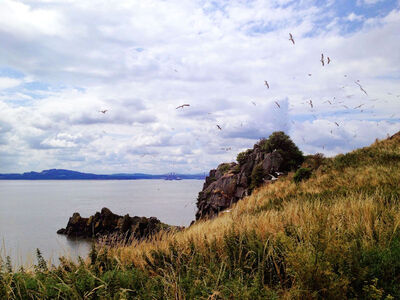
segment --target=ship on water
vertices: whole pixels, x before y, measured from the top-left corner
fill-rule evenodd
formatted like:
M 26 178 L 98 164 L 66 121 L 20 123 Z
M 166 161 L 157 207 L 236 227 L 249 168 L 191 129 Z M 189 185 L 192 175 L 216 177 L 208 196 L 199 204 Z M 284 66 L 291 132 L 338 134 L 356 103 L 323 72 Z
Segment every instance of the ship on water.
M 172 172 L 168 174 L 167 173 L 165 180 L 182 180 L 182 178 L 181 178 L 174 173 Z

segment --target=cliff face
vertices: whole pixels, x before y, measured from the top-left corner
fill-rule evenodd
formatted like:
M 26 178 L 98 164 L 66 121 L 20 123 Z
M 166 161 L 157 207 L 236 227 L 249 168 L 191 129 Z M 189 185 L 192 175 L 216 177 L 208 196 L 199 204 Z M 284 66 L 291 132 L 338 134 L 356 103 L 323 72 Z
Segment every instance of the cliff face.
M 216 169 L 211 170 L 205 181 L 203 188 L 198 197 L 197 206 L 196 220 L 213 217 L 244 197 L 250 194 L 253 189 L 264 183 L 276 180 L 278 176 L 282 174 L 281 166 L 283 162 L 283 158 L 279 151 L 273 151 L 268 153 L 261 147 L 260 143 L 254 145 L 253 149 L 250 149 L 238 155 L 238 163 L 233 162 L 220 164 Z

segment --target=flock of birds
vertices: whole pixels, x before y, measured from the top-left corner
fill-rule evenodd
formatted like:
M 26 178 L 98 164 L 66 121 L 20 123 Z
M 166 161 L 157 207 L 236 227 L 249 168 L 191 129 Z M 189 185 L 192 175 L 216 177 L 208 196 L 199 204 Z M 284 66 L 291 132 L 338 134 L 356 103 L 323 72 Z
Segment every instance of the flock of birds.
M 325 60 L 325 57 L 322 52 L 320 60 L 323 68 L 327 64 L 328 66 L 331 62 L 331 59 L 328 55 Z M 353 81 L 359 88 L 361 92 L 368 96 L 368 94 L 361 84 L 359 80 Z M 335 97 L 331 100 L 327 100 L 322 103 L 327 103 L 330 105 L 344 103 L 342 102 L 335 101 Z M 305 103 L 309 105 L 312 112 L 314 108 L 314 102 L 311 99 L 305 102 Z M 184 109 L 186 107 L 190 107 L 190 104 L 186 103 L 180 105 L 175 108 L 176 110 L 180 109 Z M 291 41 L 293 45 L 295 45 L 295 41 L 292 34 L 289 32 L 289 41 Z M 365 105 L 365 103 L 362 103 L 352 109 L 359 109 Z M 268 90 L 270 86 L 267 80 L 264 80 L 264 84 Z M 278 101 L 274 101 L 278 109 L 281 109 L 281 105 Z M 222 150 L 229 151 L 233 148 L 229 147 L 224 147 L 220 149 Z M 222 126 L 216 123 L 217 130 L 222 130 Z M 106 109 L 98 111 L 103 114 L 104 114 L 109 110 Z M 341 106 L 347 109 L 351 109 L 346 105 L 342 104 Z M 338 127 L 341 125 L 335 121 L 333 123 Z M 250 102 L 255 106 L 258 105 L 253 101 Z M 355 95 L 347 95 L 347 98 L 350 98 Z M 312 74 L 308 72 L 308 76 L 312 76 Z M 371 101 L 375 101 L 379 99 L 371 99 Z M 333 134 L 333 130 L 330 130 L 330 133 Z M 395 117 L 394 113 L 391 117 Z M 353 137 L 357 137 L 355 133 Z M 175 72 L 179 72 L 175 69 L 174 70 Z M 323 149 L 326 148 L 324 144 Z M 317 117 L 313 114 L 314 118 Z M 346 74 L 344 77 L 348 77 Z M 400 95 L 396 96 L 400 98 Z M 304 138 L 303 136 L 303 141 L 305 141 Z M 364 110 L 359 110 L 362 112 Z M 294 124 L 294 121 L 291 122 Z M 379 125 L 379 122 L 376 124 Z M 243 123 L 240 124 L 243 126 Z M 392 93 L 387 93 L 390 94 Z M 210 114 L 212 113 L 207 113 Z

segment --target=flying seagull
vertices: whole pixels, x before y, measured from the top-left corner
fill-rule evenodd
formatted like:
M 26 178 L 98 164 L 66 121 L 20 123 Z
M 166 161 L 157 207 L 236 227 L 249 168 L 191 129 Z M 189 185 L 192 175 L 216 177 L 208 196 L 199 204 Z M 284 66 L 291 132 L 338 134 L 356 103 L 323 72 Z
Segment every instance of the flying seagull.
M 182 109 L 186 106 L 190 106 L 190 104 L 185 104 L 181 105 L 175 108 L 177 109 L 182 108 Z
M 294 45 L 295 43 L 295 42 L 291 33 L 289 33 L 290 39 L 289 37 L 290 42 L 291 40 Z
M 274 101 L 275 103 L 278 107 L 279 108 L 280 108 L 280 104 L 276 101 Z
M 308 76 L 312 76 L 311 72 L 310 74 L 309 72 Z
M 332 104 L 331 101 L 328 100 L 323 103 L 326 103 Z
M 264 83 L 267 87 L 269 90 L 269 86 L 268 82 L 264 80 Z
M 108 110 L 107 109 L 105 110 L 100 110 L 99 112 L 103 113 L 104 115 Z
M 324 56 L 325 55 L 321 54 L 321 60 L 320 60 L 322 64 L 323 67 L 325 63 L 324 60 Z
M 216 125 L 219 130 L 223 130 L 222 129 L 218 124 Z
M 256 104 L 253 100 L 252 103 L 255 107 L 256 105 Z
M 355 107 L 353 108 L 356 109 L 357 109 L 363 106 L 365 104 L 361 104 Z
M 359 86 L 360 90 L 366 94 L 367 95 L 368 95 L 366 91 L 365 91 L 359 82 L 358 81 L 360 80 L 354 82 Z
M 339 128 L 339 124 L 337 122 L 333 122 L 338 126 Z
M 327 59 L 327 64 L 330 64 L 331 60 L 328 56 Z
M 306 103 L 310 104 L 311 108 L 313 108 L 313 104 L 311 99 Z

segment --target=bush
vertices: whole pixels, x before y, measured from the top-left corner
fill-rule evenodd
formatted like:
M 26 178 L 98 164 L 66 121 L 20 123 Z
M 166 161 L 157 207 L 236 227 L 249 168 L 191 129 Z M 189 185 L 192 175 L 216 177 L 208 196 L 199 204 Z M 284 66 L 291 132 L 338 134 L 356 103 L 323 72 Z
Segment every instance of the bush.
M 240 166 L 244 164 L 248 158 L 248 156 L 252 153 L 252 149 L 248 149 L 248 150 L 242 152 L 237 155 L 237 162 L 238 162 Z
M 217 169 L 223 174 L 227 173 L 230 169 L 231 168 L 231 164 L 229 163 L 223 163 L 219 165 Z
M 282 167 L 282 171 L 288 171 L 296 169 L 303 163 L 304 159 L 303 153 L 299 149 L 290 138 L 290 137 L 283 132 L 279 131 L 271 134 L 269 138 L 260 142 L 260 145 L 263 150 L 269 153 L 274 151 L 278 151 L 282 155 L 283 159 Z
M 252 190 L 255 188 L 259 187 L 263 183 L 264 175 L 264 170 L 262 166 L 263 165 L 258 165 L 254 167 L 251 176 L 251 180 L 250 189 Z
M 298 183 L 305 179 L 309 179 L 312 173 L 312 171 L 308 168 L 301 168 L 296 171 L 296 172 L 293 179 L 294 179 L 294 182 Z

